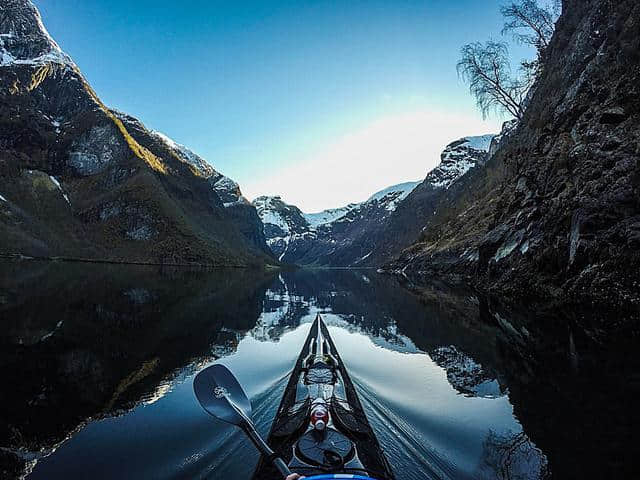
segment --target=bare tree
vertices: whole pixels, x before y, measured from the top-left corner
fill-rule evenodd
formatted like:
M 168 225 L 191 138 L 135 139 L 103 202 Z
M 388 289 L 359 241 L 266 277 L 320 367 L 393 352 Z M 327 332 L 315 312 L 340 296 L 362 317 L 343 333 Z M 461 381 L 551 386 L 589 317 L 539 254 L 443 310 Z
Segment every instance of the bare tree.
M 489 41 L 484 44 L 476 42 L 464 46 L 461 51 L 462 56 L 457 65 L 458 74 L 469 84 L 471 93 L 475 96 L 478 107 L 485 118 L 492 110 L 502 109 L 518 119 L 522 119 L 527 93 L 540 75 L 544 64 L 544 53 L 548 47 L 555 28 L 555 23 L 561 11 L 561 0 L 542 0 L 545 4 L 539 4 L 537 0 L 515 0 L 500 8 L 506 20 L 502 34 L 512 34 L 517 41 L 536 48 L 537 54 L 536 58 L 530 61 L 525 60 L 520 63 L 520 73 L 512 76 L 508 48 L 505 43 Z
M 543 6 L 539 4 L 536 0 L 519 0 L 502 6 L 500 10 L 502 14 L 507 20 L 504 25 L 502 32 L 504 34 L 511 33 L 516 40 L 523 44 L 530 45 L 536 48 L 539 56 L 548 48 L 551 37 L 552 37 L 561 6 L 557 1 L 553 1 L 551 5 Z
M 524 80 L 511 75 L 511 68 L 508 55 L 508 48 L 505 43 L 489 41 L 484 44 L 479 42 L 468 44 L 462 47 L 461 52 L 462 56 L 457 65 L 457 72 L 463 80 L 468 83 L 471 93 L 475 96 L 478 107 L 485 118 L 492 110 L 503 109 L 518 119 L 522 119 L 523 111 L 522 104 L 531 83 L 525 78 Z

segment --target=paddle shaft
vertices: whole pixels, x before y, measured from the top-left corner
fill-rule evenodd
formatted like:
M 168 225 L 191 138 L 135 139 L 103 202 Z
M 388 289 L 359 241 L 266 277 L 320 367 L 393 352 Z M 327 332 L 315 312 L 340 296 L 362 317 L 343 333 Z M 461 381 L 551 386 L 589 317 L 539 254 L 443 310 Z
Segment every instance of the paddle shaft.
M 271 459 L 274 465 L 283 476 L 285 478 L 292 473 L 284 461 L 279 457 L 275 456 L 274 452 L 256 431 L 252 424 L 246 423 L 242 428 L 255 445 L 262 455 L 267 459 Z
M 270 460 L 282 475 L 284 479 L 292 473 L 282 458 L 275 455 L 275 453 L 264 440 L 256 430 L 250 419 L 246 417 L 246 415 L 231 402 L 230 403 L 233 407 L 245 420 L 240 426 L 241 428 L 251 440 L 262 455 L 266 458 Z

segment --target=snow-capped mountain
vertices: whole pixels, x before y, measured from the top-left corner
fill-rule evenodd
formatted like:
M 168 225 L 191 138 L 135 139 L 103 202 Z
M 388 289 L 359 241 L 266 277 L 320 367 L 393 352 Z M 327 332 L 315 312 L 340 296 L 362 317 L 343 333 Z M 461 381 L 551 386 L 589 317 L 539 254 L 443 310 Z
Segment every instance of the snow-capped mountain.
M 297 207 L 285 203 L 280 196 L 268 197 L 270 196 L 262 196 L 254 200 L 253 204 L 257 211 L 265 227 L 265 232 L 268 232 L 269 238 L 276 236 L 283 237 L 309 230 L 310 226 L 303 214 Z
M 497 143 L 493 135 L 463 137 L 447 145 L 441 155 L 441 163 L 430 171 L 423 182 L 408 182 L 386 188 L 374 194 L 364 202 L 351 204 L 344 207 L 311 214 L 302 213 L 297 207 L 287 204 L 279 197 L 262 197 L 253 202 L 264 225 L 265 236 L 275 255 L 283 262 L 307 265 L 367 267 L 380 266 L 418 238 L 422 230 L 437 210 L 437 206 L 443 199 L 460 194 L 464 187 L 458 185 L 472 170 L 485 164 L 489 157 L 489 149 Z
M 0 5 L 0 103 L 3 109 L 0 124 L 0 143 L 3 157 L 0 161 L 0 254 L 163 263 L 204 263 L 220 265 L 242 265 L 270 260 L 271 253 L 265 242 L 262 225 L 253 207 L 244 200 L 236 183 L 222 175 L 200 157 L 167 137 L 149 130 L 139 120 L 105 106 L 73 61 L 47 33 L 37 9 L 30 0 L 1 0 Z
M 268 245 L 275 256 L 282 261 L 285 253 L 291 241 L 300 238 L 315 236 L 308 222 L 301 211 L 295 206 L 287 204 L 278 196 L 264 196 L 254 199 L 253 204 L 263 224 L 264 233 Z
M 351 234 L 347 232 L 361 227 L 362 221 L 381 222 L 395 210 L 400 203 L 419 182 L 408 182 L 393 186 L 376 193 L 364 202 L 350 204 L 344 207 L 311 214 L 305 214 L 295 206 L 287 204 L 279 197 L 258 197 L 253 203 L 264 225 L 264 231 L 268 244 L 274 253 L 281 261 L 290 263 L 323 264 L 327 258 L 337 252 L 345 240 L 342 236 Z M 357 262 L 361 255 L 352 261 Z
M 351 222 L 365 208 L 372 205 L 387 212 L 393 212 L 399 204 L 420 182 L 407 182 L 402 184 L 391 186 L 374 194 L 364 202 L 347 204 L 347 206 L 323 211 L 318 213 L 304 213 L 298 207 L 285 203 L 280 196 L 262 196 L 255 199 L 253 203 L 265 227 L 265 233 L 268 239 L 289 237 L 293 235 L 299 235 L 309 232 L 317 231 L 319 227 L 326 226 L 332 223 L 344 221 Z
M 420 182 L 405 182 L 405 183 L 394 185 L 378 192 L 371 196 L 365 203 L 371 203 L 376 202 L 381 206 L 383 206 L 386 211 L 395 211 L 399 203 L 407 197 Z

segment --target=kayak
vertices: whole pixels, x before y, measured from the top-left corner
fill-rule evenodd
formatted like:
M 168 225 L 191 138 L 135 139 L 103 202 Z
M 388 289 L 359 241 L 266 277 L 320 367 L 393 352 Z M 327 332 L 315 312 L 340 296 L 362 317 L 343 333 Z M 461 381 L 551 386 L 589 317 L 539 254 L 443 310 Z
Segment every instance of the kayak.
M 273 449 L 274 455 L 285 461 L 291 471 L 308 477 L 312 475 L 328 475 L 320 478 L 364 478 L 373 477 L 378 480 L 393 480 L 392 470 L 368 421 L 352 381 L 322 319 L 318 313 L 290 376 L 266 443 Z M 253 475 L 253 480 L 272 480 L 281 478 L 271 459 L 262 456 Z

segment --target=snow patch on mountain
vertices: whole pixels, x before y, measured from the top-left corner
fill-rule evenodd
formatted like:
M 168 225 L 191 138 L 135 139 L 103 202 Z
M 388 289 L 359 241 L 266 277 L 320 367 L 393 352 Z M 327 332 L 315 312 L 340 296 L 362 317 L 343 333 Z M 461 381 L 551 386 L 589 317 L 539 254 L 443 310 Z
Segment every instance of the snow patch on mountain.
M 1 23 L 4 31 L 0 32 L 0 67 L 15 65 L 21 65 L 42 66 L 48 64 L 58 64 L 73 68 L 77 68 L 72 60 L 59 46 L 50 35 L 43 23 L 40 13 L 30 0 L 5 0 L 0 8 L 4 16 Z
M 156 131 L 151 131 L 151 134 L 160 140 L 176 154 L 178 158 L 194 167 L 200 175 L 208 179 L 213 188 L 220 197 L 225 207 L 229 207 L 241 203 L 248 203 L 248 201 L 243 197 L 238 183 L 215 170 L 208 162 L 188 148 L 183 145 L 178 143 L 163 133 Z M 120 115 L 122 113 L 116 112 Z
M 49 177 L 51 180 L 61 193 L 63 197 L 70 206 L 71 204 L 68 195 L 65 193 L 58 179 L 53 176 L 49 175 Z
M 344 207 L 332 209 L 328 209 L 318 213 L 304 213 L 303 215 L 311 227 L 317 227 L 317 226 L 330 223 L 342 217 L 359 206 L 359 203 L 353 203 Z
M 260 212 L 259 215 L 264 223 L 275 225 L 279 227 L 282 231 L 288 234 L 290 231 L 289 225 L 287 223 L 279 213 L 275 211 L 265 211 L 261 216 Z
M 267 244 L 275 256 L 282 260 L 292 242 L 309 235 L 315 235 L 315 231 L 312 229 L 300 210 L 295 206 L 287 204 L 278 196 L 263 196 L 256 199 L 252 202 L 263 224 L 263 229 Z
M 239 184 L 230 178 L 223 175 L 218 172 L 219 176 L 216 180 L 215 185 L 216 189 L 223 189 L 227 191 L 239 190 Z
M 252 202 L 258 213 L 265 227 L 270 226 L 277 227 L 279 236 L 287 235 L 297 233 L 303 233 L 309 230 L 310 226 L 299 209 L 292 205 L 285 203 L 280 196 L 262 196 L 257 198 Z
M 441 162 L 435 169 L 431 171 L 427 177 L 427 181 L 435 188 L 447 189 L 470 170 L 480 164 L 484 164 L 488 157 L 488 153 L 495 135 L 489 133 L 488 135 L 465 137 L 449 144 L 444 150 L 441 155 Z
M 374 201 L 380 203 L 384 203 L 384 208 L 388 211 L 395 211 L 400 202 L 406 198 L 421 182 L 405 182 L 405 183 L 394 185 L 378 192 L 371 196 L 365 203 L 370 203 Z
M 332 223 L 339 220 L 343 221 L 352 222 L 354 219 L 345 216 L 351 212 L 359 209 L 364 205 L 376 202 L 383 204 L 384 208 L 390 212 L 395 210 L 400 202 L 410 194 L 420 182 L 405 182 L 405 183 L 394 185 L 375 193 L 364 202 L 356 203 L 351 203 L 344 207 L 334 209 L 330 209 L 317 213 L 304 213 L 303 215 L 312 228 Z
M 195 167 L 199 173 L 206 177 L 213 175 L 215 171 L 212 166 L 198 155 L 183 145 L 176 142 L 174 140 L 162 133 L 157 131 L 151 131 L 151 133 L 162 141 L 184 161 Z

